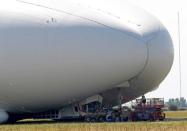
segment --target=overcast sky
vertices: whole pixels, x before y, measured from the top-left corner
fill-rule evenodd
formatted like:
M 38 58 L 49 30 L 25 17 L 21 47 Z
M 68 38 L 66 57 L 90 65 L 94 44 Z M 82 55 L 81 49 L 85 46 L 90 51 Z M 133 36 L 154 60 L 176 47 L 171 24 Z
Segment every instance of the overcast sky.
M 174 48 L 175 52 L 174 63 L 171 71 L 167 77 L 161 84 L 159 88 L 159 89 L 148 94 L 147 97 L 163 97 L 166 99 L 180 96 L 179 75 L 179 52 L 178 31 L 178 27 L 177 23 L 178 19 L 177 12 L 179 12 L 180 16 L 181 36 L 181 56 L 182 76 L 182 96 L 186 98 L 187 98 L 187 43 L 187 10 L 186 5 L 187 7 L 187 1 L 183 0 L 128 0 L 129 2 L 134 4 L 146 10 L 157 17 L 165 26 L 168 30 L 173 40 Z

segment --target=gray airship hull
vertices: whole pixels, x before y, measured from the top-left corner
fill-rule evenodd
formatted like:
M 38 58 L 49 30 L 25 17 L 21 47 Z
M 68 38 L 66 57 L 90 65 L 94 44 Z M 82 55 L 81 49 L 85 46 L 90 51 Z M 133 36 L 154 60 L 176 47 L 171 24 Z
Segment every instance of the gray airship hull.
M 63 107 L 63 106 L 83 99 L 95 94 L 104 92 L 112 89 L 125 82 L 129 83 L 129 87 L 124 87 L 122 94 L 125 96 L 127 101 L 151 91 L 156 88 L 169 72 L 173 61 L 173 48 L 170 36 L 164 27 L 155 18 L 143 11 L 132 12 L 124 9 L 128 15 L 129 20 L 123 22 L 121 18 L 112 14 L 101 13 L 101 10 L 93 11 L 93 9 L 78 6 L 75 10 L 55 5 L 38 2 L 26 1 L 13 1 L 15 7 L 8 7 L 6 1 L 0 10 L 0 109 L 5 111 L 18 113 L 23 112 L 38 112 Z M 129 16 L 137 17 L 131 21 Z M 130 9 L 136 11 L 136 8 L 131 7 Z M 61 10 L 65 8 L 67 11 Z

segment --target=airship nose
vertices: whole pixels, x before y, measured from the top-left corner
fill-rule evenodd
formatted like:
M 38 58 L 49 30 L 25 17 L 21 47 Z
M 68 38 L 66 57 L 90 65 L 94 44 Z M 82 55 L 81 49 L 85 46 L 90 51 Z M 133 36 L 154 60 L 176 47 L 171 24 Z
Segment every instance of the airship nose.
M 172 40 L 168 31 L 162 26 L 161 25 L 159 29 L 153 38 L 147 42 L 148 54 L 147 71 L 148 72 L 152 72 L 151 75 L 153 75 L 152 78 L 154 78 L 156 86 L 159 83 L 166 77 L 170 70 L 173 63 L 174 53 L 173 47 Z
M 143 37 L 147 46 L 147 61 L 143 71 L 142 72 L 139 76 L 134 82 L 137 84 L 134 84 L 140 88 L 143 88 L 148 91 L 147 92 L 157 88 L 159 85 L 164 79 L 167 76 L 171 69 L 173 62 L 174 56 L 174 52 L 172 40 L 169 33 L 165 27 L 160 24 L 159 29 L 155 30 L 151 30 L 149 34 L 147 30 L 146 33 Z

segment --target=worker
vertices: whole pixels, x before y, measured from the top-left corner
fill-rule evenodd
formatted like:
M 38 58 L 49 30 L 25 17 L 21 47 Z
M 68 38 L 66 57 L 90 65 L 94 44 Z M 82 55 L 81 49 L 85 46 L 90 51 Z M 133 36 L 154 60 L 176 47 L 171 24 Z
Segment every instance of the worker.
M 146 99 L 144 95 L 143 94 L 142 99 L 141 101 L 144 106 L 146 103 Z

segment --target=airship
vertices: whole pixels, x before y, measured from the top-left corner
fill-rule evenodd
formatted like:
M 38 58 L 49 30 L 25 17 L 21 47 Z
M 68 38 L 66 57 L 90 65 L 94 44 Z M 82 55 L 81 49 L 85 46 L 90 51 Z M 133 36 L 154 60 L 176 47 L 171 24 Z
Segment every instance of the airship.
M 0 123 L 15 121 L 29 117 L 38 117 L 42 118 L 46 116 L 58 118 L 74 113 L 74 108 L 76 105 L 75 111 L 80 104 L 90 100 L 102 97 L 102 104 L 105 106 L 114 106 L 118 105 L 119 96 L 123 98 L 124 103 L 134 99 L 158 88 L 169 72 L 172 66 L 174 53 L 172 40 L 168 31 L 160 21 L 148 12 L 143 10 L 124 1 L 120 2 L 112 0 L 107 1 L 103 0 L 66 0 L 7 0 L 1 2 L 0 7 Z

